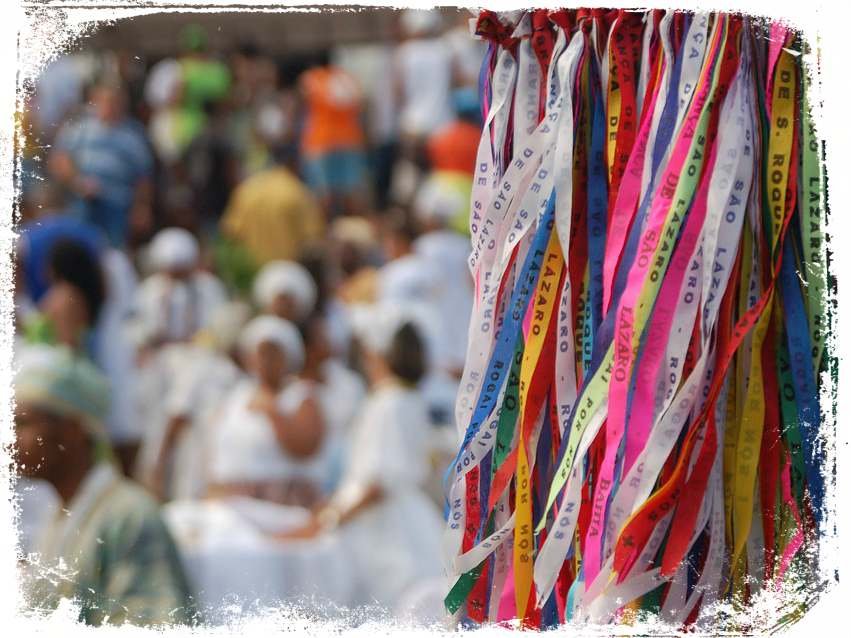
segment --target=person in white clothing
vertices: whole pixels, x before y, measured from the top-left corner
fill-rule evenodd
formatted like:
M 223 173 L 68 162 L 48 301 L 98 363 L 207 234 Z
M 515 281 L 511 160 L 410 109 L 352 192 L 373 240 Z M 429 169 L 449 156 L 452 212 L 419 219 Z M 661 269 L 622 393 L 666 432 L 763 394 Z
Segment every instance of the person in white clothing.
M 443 524 L 438 510 L 421 489 L 430 471 L 427 456 L 428 419 L 427 406 L 415 386 L 425 371 L 425 346 L 415 324 L 401 307 L 379 307 L 374 310 L 372 321 L 361 324 L 358 337 L 365 370 L 370 384 L 370 393 L 354 424 L 346 468 L 340 486 L 325 506 L 316 509 L 309 523 L 298 529 L 277 536 L 283 540 L 312 537 L 335 528 L 355 567 L 357 605 L 377 604 L 392 610 L 407 590 L 440 575 L 439 547 Z
M 140 422 L 136 409 L 137 393 L 137 375 L 134 345 L 125 332 L 125 322 L 130 313 L 138 284 L 137 277 L 132 264 L 125 253 L 112 247 L 105 247 L 101 259 L 107 292 L 107 296 L 99 318 L 93 345 L 93 358 L 109 380 L 111 394 L 110 411 L 106 421 L 112 443 L 120 456 L 126 448 L 135 449 L 142 435 L 144 424 Z
M 440 35 L 442 20 L 439 11 L 406 10 L 400 13 L 399 25 L 404 39 L 395 51 L 393 82 L 399 106 L 399 140 L 398 157 L 394 165 L 389 187 L 389 197 L 391 201 L 404 204 L 410 203 L 421 177 L 427 166 L 426 142 L 430 135 L 452 120 L 454 115 L 451 98 L 453 83 L 453 71 L 452 52 Z
M 422 139 L 453 118 L 451 98 L 453 75 L 452 52 L 440 35 L 442 20 L 439 12 L 435 10 L 406 10 L 400 14 L 400 26 L 405 39 L 396 51 L 397 77 L 401 98 L 400 131 L 404 137 Z
M 244 374 L 234 360 L 234 351 L 240 332 L 252 315 L 248 304 L 233 302 L 221 307 L 216 313 L 208 329 L 199 332 L 191 342 L 171 344 L 160 349 L 149 363 L 155 370 L 157 401 L 152 401 L 159 409 L 156 420 L 146 428 L 137 464 L 137 478 L 162 500 L 200 498 L 204 493 L 209 451 L 210 423 L 220 414 L 224 397 L 230 389 L 243 380 Z
M 451 423 L 459 375 L 458 370 L 463 367 L 464 349 L 459 350 L 466 341 L 466 335 L 458 336 L 457 313 L 465 313 L 469 301 L 456 291 L 450 291 L 468 274 L 466 268 L 459 273 L 453 269 L 453 263 L 457 264 L 457 255 L 450 255 L 451 263 L 444 264 L 429 252 L 430 238 L 418 247 L 417 227 L 413 219 L 400 211 L 388 218 L 384 241 L 385 253 L 389 260 L 377 273 L 377 298 L 379 303 L 405 306 L 416 311 L 423 338 L 429 348 L 426 371 L 418 386 L 427 402 L 433 423 L 446 425 Z
M 460 379 L 463 368 L 474 295 L 473 282 L 467 262 L 471 249 L 469 239 L 451 229 L 450 224 L 460 211 L 469 208 L 469 201 L 460 195 L 457 190 L 447 188 L 438 175 L 433 174 L 420 187 L 412 209 L 423 233 L 413 243 L 414 253 L 427 261 L 440 272 L 443 285 L 438 293 L 437 307 L 443 321 L 441 334 L 447 342 L 444 347 L 448 359 L 443 362 L 447 372 Z
M 300 382 L 313 386 L 316 390 L 326 428 L 326 434 L 321 453 L 325 465 L 322 486 L 323 495 L 327 496 L 336 486 L 340 478 L 341 466 L 351 425 L 366 394 L 366 388 L 360 376 L 342 363 L 334 354 L 328 331 L 328 319 L 321 314 L 315 313 L 301 324 L 301 332 L 305 347 L 305 362 L 299 377 Z
M 458 87 L 477 87 L 482 63 L 487 51 L 487 42 L 471 35 L 470 19 L 475 22 L 475 14 L 471 12 L 459 11 L 454 23 L 443 33 L 443 41 L 452 54 L 454 73 L 454 84 Z
M 197 241 L 191 233 L 181 228 L 166 228 L 158 233 L 151 242 L 148 253 L 149 261 L 154 272 L 141 283 L 136 294 L 133 317 L 130 321 L 130 329 L 139 350 L 154 348 L 169 342 L 186 341 L 198 331 L 208 325 L 216 310 L 227 301 L 227 294 L 223 284 L 216 276 L 198 268 L 200 250 Z
M 405 209 L 393 209 L 385 218 L 381 237 L 383 250 L 386 262 L 378 271 L 376 290 L 376 300 L 380 303 L 396 303 L 415 301 L 430 305 L 438 300 L 441 286 L 446 282 L 441 281 L 441 273 L 431 262 L 426 260 L 413 249 L 418 233 L 417 223 Z
M 297 379 L 305 360 L 304 347 L 297 328 L 289 321 L 264 314 L 248 323 L 240 337 L 240 349 L 250 376 L 229 393 L 219 419 L 211 425 L 211 448 L 210 471 L 207 495 L 213 497 L 241 495 L 288 505 L 310 506 L 320 498 L 325 465 L 322 448 L 325 438 L 325 425 L 315 384 Z

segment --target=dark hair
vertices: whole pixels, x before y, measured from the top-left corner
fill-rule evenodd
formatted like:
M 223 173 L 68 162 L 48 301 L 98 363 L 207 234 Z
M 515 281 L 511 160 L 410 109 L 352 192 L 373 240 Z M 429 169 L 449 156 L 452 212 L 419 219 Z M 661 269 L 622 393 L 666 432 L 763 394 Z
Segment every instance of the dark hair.
M 53 246 L 48 256 L 48 266 L 50 274 L 54 281 L 60 281 L 68 283 L 78 289 L 82 294 L 86 304 L 90 323 L 96 323 L 106 295 L 103 273 L 97 258 L 86 246 L 76 240 L 66 238 L 58 240 Z
M 311 67 L 325 67 L 330 66 L 332 59 L 332 52 L 330 48 L 322 48 L 314 52 L 314 53 L 311 57 Z
M 317 292 L 317 298 L 314 313 L 323 313 L 329 297 L 329 277 L 327 257 L 327 249 L 324 245 L 312 244 L 303 249 L 298 262 L 307 270 L 316 286 Z
M 418 383 L 425 373 L 426 362 L 425 357 L 425 348 L 422 338 L 413 323 L 407 321 L 397 331 L 392 340 L 386 356 L 386 360 L 393 374 L 405 382 L 412 385 Z
M 258 46 L 254 42 L 246 41 L 238 45 L 236 48 L 237 53 L 243 57 L 253 60 L 259 58 L 261 54 Z
M 412 214 L 406 208 L 400 207 L 393 207 L 386 212 L 383 225 L 385 232 L 395 236 L 403 238 L 412 243 L 419 236 L 419 228 Z
M 300 321 L 295 324 L 299 332 L 306 350 L 309 349 L 323 325 L 324 316 L 321 313 L 314 310 L 308 317 Z

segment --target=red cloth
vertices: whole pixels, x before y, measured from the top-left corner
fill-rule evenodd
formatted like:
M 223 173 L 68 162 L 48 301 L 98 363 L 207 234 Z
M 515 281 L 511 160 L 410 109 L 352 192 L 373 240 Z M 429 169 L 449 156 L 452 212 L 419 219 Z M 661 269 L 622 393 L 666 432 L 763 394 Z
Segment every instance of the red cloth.
M 475 168 L 476 158 L 481 132 L 479 128 L 473 124 L 462 121 L 455 121 L 440 129 L 430 137 L 427 143 L 427 151 L 432 170 L 445 171 L 455 171 L 473 174 Z

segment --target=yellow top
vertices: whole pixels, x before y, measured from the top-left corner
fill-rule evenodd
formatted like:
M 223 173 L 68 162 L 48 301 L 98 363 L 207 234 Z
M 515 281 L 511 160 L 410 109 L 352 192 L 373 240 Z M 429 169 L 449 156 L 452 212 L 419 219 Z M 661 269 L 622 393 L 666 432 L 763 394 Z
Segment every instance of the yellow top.
M 259 267 L 272 260 L 296 260 L 306 244 L 321 238 L 324 231 L 325 221 L 320 207 L 306 186 L 292 173 L 284 167 L 275 167 L 260 172 L 248 178 L 234 190 L 221 222 L 222 233 L 243 245 L 251 254 Z

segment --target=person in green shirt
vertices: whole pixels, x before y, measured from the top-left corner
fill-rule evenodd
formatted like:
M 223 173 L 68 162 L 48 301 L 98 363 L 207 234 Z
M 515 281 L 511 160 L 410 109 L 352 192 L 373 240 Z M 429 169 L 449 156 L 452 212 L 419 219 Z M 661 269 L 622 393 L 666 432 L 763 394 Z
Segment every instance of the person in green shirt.
M 190 24 L 181 31 L 180 38 L 185 53 L 179 60 L 182 78 L 182 89 L 180 105 L 180 129 L 183 142 L 182 147 L 186 148 L 197 135 L 201 133 L 207 121 L 207 113 L 209 106 L 227 99 L 231 91 L 232 81 L 230 70 L 226 64 L 210 55 L 205 31 L 200 25 Z

